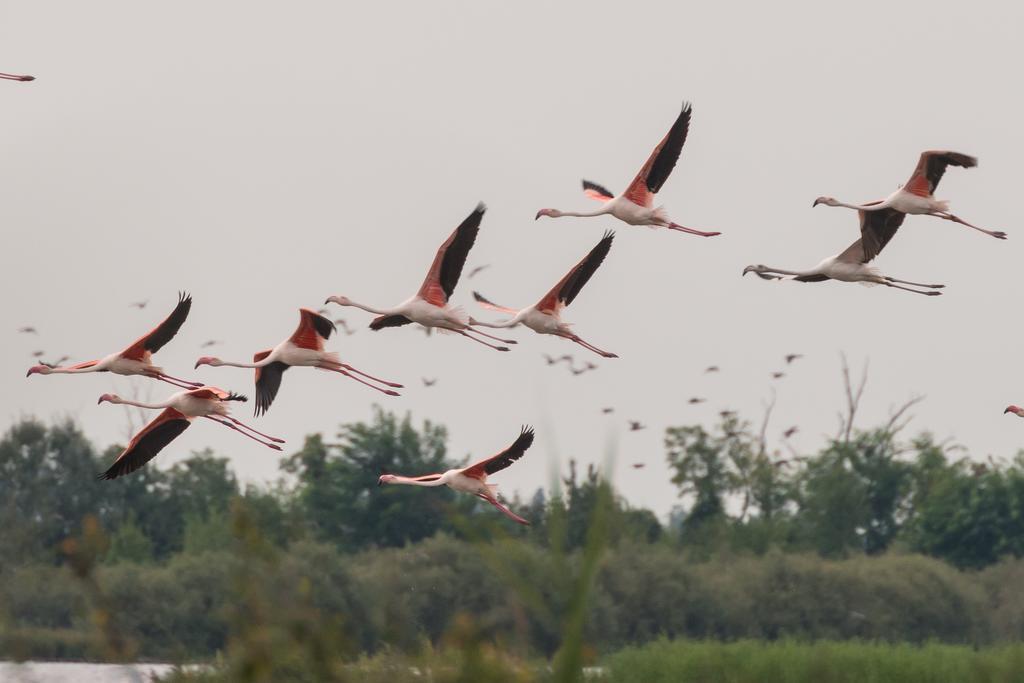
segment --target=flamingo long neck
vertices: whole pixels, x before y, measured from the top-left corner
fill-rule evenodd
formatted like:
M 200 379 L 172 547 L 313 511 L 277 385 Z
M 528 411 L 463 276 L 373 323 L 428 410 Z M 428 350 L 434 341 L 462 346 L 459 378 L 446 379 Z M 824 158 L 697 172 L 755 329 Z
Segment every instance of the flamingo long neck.
M 795 271 L 776 268 L 768 268 L 765 272 L 772 274 L 786 275 L 793 276 L 798 276 L 811 275 L 816 273 L 816 271 Z
M 218 366 L 226 366 L 242 368 L 260 368 L 270 364 L 276 360 L 272 354 L 263 359 L 263 360 L 251 363 L 226 361 L 221 361 Z
M 847 203 L 836 200 L 835 203 L 830 205 L 849 208 L 862 211 L 874 211 L 887 208 L 889 204 L 888 200 L 868 205 L 860 205 Z
M 389 483 L 429 487 L 437 487 L 442 486 L 446 483 L 441 475 L 438 475 L 436 479 L 427 481 L 425 481 L 420 478 L 415 478 L 400 476 L 395 476 L 394 480 Z
M 94 372 L 101 370 L 97 361 L 96 363 L 87 367 L 53 367 L 46 374 L 74 374 Z
M 823 274 L 819 268 L 803 271 L 794 271 L 769 267 L 759 273 L 763 275 L 772 275 L 779 276 L 773 279 L 786 279 L 781 276 L 792 277 L 790 278 L 811 276 Z
M 377 315 L 391 315 L 397 313 L 397 311 L 393 309 L 379 309 L 360 303 L 353 301 L 351 301 L 349 305 Z
M 609 210 L 608 205 L 606 204 L 596 210 L 591 212 L 582 212 L 560 211 L 556 217 L 594 217 L 606 214 Z
M 170 406 L 171 405 L 170 401 L 165 401 L 157 403 L 150 403 L 135 401 L 127 399 L 120 399 L 114 403 L 122 405 L 126 405 L 150 409 L 162 409 Z

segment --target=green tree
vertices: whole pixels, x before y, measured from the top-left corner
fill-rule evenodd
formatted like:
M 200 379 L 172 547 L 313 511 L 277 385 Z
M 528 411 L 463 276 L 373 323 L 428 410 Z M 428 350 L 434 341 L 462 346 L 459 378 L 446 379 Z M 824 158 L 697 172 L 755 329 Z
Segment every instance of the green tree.
M 100 506 L 102 484 L 96 480 L 99 464 L 92 446 L 77 427 L 69 421 L 47 428 L 38 421 L 27 419 L 13 425 L 0 441 L 0 524 L 4 530 L 0 544 L 0 555 L 6 558 L 5 562 L 22 562 L 32 559 L 58 560 L 57 544 L 80 527 L 82 519 L 88 514 L 95 513 Z
M 153 560 L 153 544 L 141 529 L 130 518 L 119 526 L 117 530 L 110 538 L 110 548 L 104 559 L 108 564 L 115 564 L 119 562 L 145 563 Z
M 417 431 L 408 414 L 402 418 L 376 407 L 372 422 L 343 424 L 339 444 L 326 444 L 320 435 L 308 436 L 303 449 L 285 461 L 285 469 L 298 475 L 298 501 L 315 538 L 333 543 L 342 549 L 353 550 L 371 545 L 398 546 L 432 536 L 439 530 L 452 528 L 448 519 L 456 498 L 446 486 L 428 493 L 405 485 L 378 489 L 379 474 L 400 473 L 412 476 L 444 471 L 457 465 L 447 459 L 446 448 L 447 433 L 444 428 L 427 422 Z

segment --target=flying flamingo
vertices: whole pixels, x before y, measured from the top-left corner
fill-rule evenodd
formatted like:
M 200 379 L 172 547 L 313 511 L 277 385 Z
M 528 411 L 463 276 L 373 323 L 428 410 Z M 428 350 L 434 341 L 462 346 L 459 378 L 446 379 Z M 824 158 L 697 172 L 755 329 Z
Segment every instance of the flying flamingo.
M 202 386 L 202 384 L 172 377 L 164 373 L 163 369 L 152 364 L 151 357 L 175 336 L 189 314 L 192 300 L 189 295 L 181 292 L 177 306 L 168 317 L 153 330 L 122 351 L 97 360 L 88 361 L 65 367 L 52 367 L 45 364 L 36 365 L 29 369 L 26 377 L 35 374 L 75 374 L 93 372 L 111 372 L 121 375 L 141 375 L 161 380 L 181 388 L 190 389 Z
M 0 79 L 12 80 L 17 81 L 26 82 L 35 80 L 35 76 L 25 75 L 20 75 L 4 73 L 0 72 Z
M 474 210 L 453 232 L 438 250 L 424 282 L 417 294 L 395 307 L 388 309 L 379 309 L 355 302 L 344 296 L 329 296 L 325 303 L 333 302 L 343 306 L 353 306 L 378 315 L 368 326 L 374 331 L 418 322 L 428 332 L 433 328 L 450 331 L 499 351 L 509 351 L 507 347 L 494 345 L 473 336 L 470 332 L 507 344 L 515 344 L 515 341 L 498 338 L 471 327 L 473 323 L 461 308 L 449 306 L 448 302 L 458 282 L 469 252 L 475 241 L 486 206 L 481 202 Z
M 152 404 L 124 399 L 114 394 L 102 394 L 97 403 L 107 402 L 151 409 L 163 409 L 160 414 L 133 437 L 125 449 L 99 478 L 109 480 L 128 474 L 142 467 L 188 427 L 194 418 L 201 417 L 217 422 L 277 451 L 283 450 L 279 446 L 284 440 L 264 434 L 230 416 L 227 403 L 233 401 L 248 401 L 245 396 L 210 386 L 175 393 L 163 402 Z M 260 436 L 273 443 L 263 441 Z
M 812 269 L 804 271 L 791 271 L 760 265 L 749 265 L 743 271 L 743 276 L 752 271 L 764 280 L 793 280 L 803 282 L 819 282 L 833 279 L 848 282 L 861 282 L 869 285 L 878 284 L 930 296 L 941 295 L 939 291 L 923 291 L 902 285 L 935 289 L 944 287 L 944 285 L 926 285 L 884 276 L 879 270 L 866 264 L 876 257 L 895 234 L 905 218 L 905 213 L 890 208 L 876 211 L 858 211 L 861 237 L 841 253 L 825 259 Z
M 610 230 L 593 249 L 575 266 L 535 305 L 519 310 L 504 307 L 493 303 L 477 292 L 473 292 L 474 298 L 485 308 L 511 314 L 512 318 L 496 323 L 486 323 L 472 320 L 474 324 L 498 328 L 513 327 L 521 323 L 538 333 L 559 336 L 575 343 L 606 358 L 617 358 L 616 354 L 602 350 L 585 341 L 571 331 L 569 324 L 562 322 L 560 315 L 562 310 L 572 302 L 600 265 L 610 250 L 614 235 Z
M 830 206 L 851 208 L 861 211 L 876 211 L 892 209 L 906 214 L 935 216 L 961 224 L 999 239 L 1006 239 L 1006 233 L 999 231 L 989 231 L 966 222 L 948 211 L 949 201 L 935 199 L 933 194 L 947 167 L 954 166 L 965 168 L 977 167 L 977 158 L 956 152 L 931 150 L 923 152 L 913 173 L 908 182 L 883 200 L 862 205 L 843 203 L 831 197 L 823 196 L 816 199 L 812 206 L 823 204 Z
M 508 467 L 514 462 L 520 459 L 533 442 L 534 434 L 532 427 L 524 427 L 516 440 L 506 449 L 491 457 L 480 461 L 466 468 L 449 470 L 445 472 L 415 477 L 408 477 L 390 474 L 381 475 L 378 482 L 379 487 L 388 484 L 399 484 L 430 487 L 447 486 L 454 490 L 472 494 L 489 503 L 511 519 L 523 525 L 530 525 L 530 522 L 515 514 L 497 500 L 496 485 L 487 483 L 487 477 Z
M 252 363 L 231 362 L 207 356 L 197 359 L 195 369 L 201 365 L 255 368 L 256 401 L 254 414 L 258 416 L 266 413 L 279 390 L 283 372 L 293 366 L 309 366 L 342 374 L 387 395 L 398 396 L 397 392 L 379 387 L 361 378 L 366 378 L 389 387 L 402 388 L 400 384 L 385 381 L 356 369 L 350 365 L 342 363 L 337 353 L 324 351 L 324 343 L 336 329 L 332 322 L 309 309 L 300 308 L 300 324 L 292 335 L 272 349 L 255 353 Z
M 666 228 L 705 237 L 715 236 L 722 233 L 700 231 L 677 224 L 669 218 L 663 207 L 654 207 L 654 197 L 660 190 L 675 166 L 687 135 L 691 113 L 691 105 L 684 102 L 681 112 L 665 138 L 657 145 L 640 171 L 622 195 L 616 196 L 599 184 L 584 180 L 582 184 L 586 196 L 604 203 L 601 208 L 592 212 L 569 212 L 545 208 L 537 212 L 535 220 L 542 216 L 557 217 L 569 216 L 588 217 L 609 214 L 630 225 Z

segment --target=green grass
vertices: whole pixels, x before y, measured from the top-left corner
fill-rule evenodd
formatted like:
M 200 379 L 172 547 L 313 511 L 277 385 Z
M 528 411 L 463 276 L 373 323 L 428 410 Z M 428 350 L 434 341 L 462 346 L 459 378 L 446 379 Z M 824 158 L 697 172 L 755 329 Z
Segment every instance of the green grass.
M 746 641 L 727 643 L 660 640 L 641 647 L 624 649 L 606 658 L 607 680 L 617 683 L 936 683 L 1016 683 L 1024 680 L 1024 643 L 975 650 L 968 646 L 929 644 L 922 646 L 856 642 L 819 642 L 815 643 Z

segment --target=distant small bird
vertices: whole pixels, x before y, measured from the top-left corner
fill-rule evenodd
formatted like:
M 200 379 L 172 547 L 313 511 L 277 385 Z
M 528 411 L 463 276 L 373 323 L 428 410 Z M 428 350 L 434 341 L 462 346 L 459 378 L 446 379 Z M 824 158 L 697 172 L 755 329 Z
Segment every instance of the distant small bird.
M 688 401 L 689 404 L 693 405 L 702 403 L 706 401 L 706 399 L 705 398 L 697 397 L 691 397 Z
M 790 463 L 788 459 L 780 459 L 773 462 L 771 464 L 775 467 L 785 466 L 789 466 Z
M 212 339 L 204 342 L 201 346 L 201 348 L 207 348 L 222 343 L 218 340 L 212 340 Z
M 40 350 L 36 350 L 31 353 L 32 357 L 39 358 L 45 355 L 45 351 Z
M 793 426 L 783 431 L 783 438 L 787 439 L 793 436 L 798 430 L 798 426 Z
M 720 371 L 719 367 L 715 365 L 711 365 L 713 366 L 709 366 L 703 371 L 706 373 L 716 373 Z
M 977 166 L 977 158 L 956 152 L 934 150 L 922 152 L 912 175 L 906 183 L 883 200 L 871 202 L 861 205 L 846 204 L 831 197 L 817 197 L 812 206 L 823 204 L 830 206 L 851 208 L 860 211 L 897 211 L 904 214 L 933 216 L 952 221 L 999 239 L 1006 239 L 1006 233 L 999 231 L 990 231 L 971 224 L 950 213 L 948 201 L 935 199 L 933 193 L 944 174 L 948 166 L 971 168 Z
M 637 226 L 662 227 L 704 237 L 717 236 L 720 232 L 705 232 L 682 226 L 672 221 L 662 206 L 654 207 L 654 199 L 674 168 L 686 139 L 691 115 L 691 104 L 685 103 L 668 133 L 655 148 L 644 165 L 624 193 L 618 196 L 599 184 L 584 180 L 583 185 L 584 192 L 588 197 L 603 202 L 603 206 L 594 212 L 566 212 L 555 209 L 545 208 L 537 212 L 535 220 L 542 216 L 553 217 L 571 216 L 588 217 L 610 214 L 625 223 Z
M 730 410 L 723 410 L 719 412 L 720 417 L 725 418 L 732 417 L 736 415 L 736 411 Z
M 496 486 L 487 482 L 487 477 L 508 467 L 522 457 L 532 444 L 534 439 L 534 430 L 530 427 L 524 427 L 515 442 L 504 450 L 493 456 L 477 462 L 468 467 L 415 477 L 409 477 L 390 474 L 381 475 L 377 485 L 398 484 L 432 487 L 447 486 L 453 490 L 472 494 L 489 503 L 511 519 L 523 525 L 530 525 L 529 521 L 515 514 L 498 500 Z
M 340 326 L 347 337 L 356 333 L 357 330 L 351 328 L 347 325 L 347 321 L 343 318 L 338 318 L 334 320 L 335 325 Z M 428 330 L 431 328 L 424 328 Z
M 605 414 L 610 414 L 614 412 L 614 408 L 612 407 L 604 407 L 606 408 L 602 408 L 602 413 Z
M 771 377 L 774 379 L 780 379 L 784 377 L 786 373 L 782 372 L 776 371 L 771 373 Z
M 429 379 L 424 377 L 422 380 L 424 387 L 431 387 L 435 385 L 438 379 L 434 378 Z
M 785 363 L 790 364 L 795 360 L 803 358 L 803 354 L 787 354 L 785 357 Z
M 56 361 L 50 362 L 44 361 L 40 361 L 42 364 L 52 368 L 58 367 L 63 363 L 70 359 L 70 357 L 66 355 L 59 357 Z
M 148 300 L 144 300 L 140 301 L 134 302 L 128 305 L 131 307 L 135 307 L 140 310 L 144 309 L 148 304 Z
M 639 431 L 645 429 L 647 427 L 640 422 L 633 420 L 628 421 L 630 431 Z
M 234 418 L 229 413 L 227 403 L 231 401 L 244 402 L 248 400 L 245 396 L 210 386 L 201 387 L 177 393 L 160 403 L 152 404 L 123 399 L 113 394 L 103 394 L 97 401 L 163 410 L 158 416 L 135 435 L 114 462 L 99 478 L 109 480 L 131 473 L 143 466 L 186 429 L 194 418 L 201 417 L 212 420 L 270 448 L 279 451 L 284 440 L 264 434 Z
M 590 371 L 595 370 L 599 367 L 591 362 L 587 362 L 583 367 L 579 368 L 574 367 L 570 366 L 570 370 L 573 375 L 579 375 Z
M 28 82 L 36 80 L 34 76 L 26 75 L 20 75 L 4 73 L 0 73 L 0 79 L 12 80 L 15 81 Z
M 571 365 L 573 358 L 572 356 L 567 354 L 557 357 L 553 357 L 547 354 L 543 354 L 546 361 L 547 365 L 554 365 L 560 362 L 564 361 L 568 361 Z
M 31 326 L 24 326 L 17 330 L 18 333 L 29 334 L 38 334 L 37 329 Z
M 645 463 L 637 462 L 638 463 L 633 463 L 632 466 L 635 469 L 641 469 L 645 467 L 646 465 Z
M 476 275 L 489 267 L 489 264 L 485 264 L 483 265 L 477 266 L 471 269 L 467 276 L 467 279 L 471 279 Z

